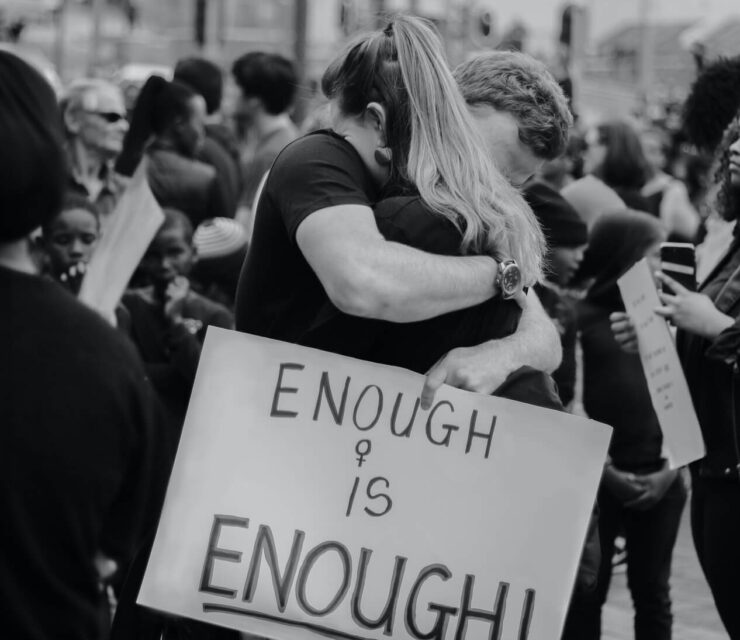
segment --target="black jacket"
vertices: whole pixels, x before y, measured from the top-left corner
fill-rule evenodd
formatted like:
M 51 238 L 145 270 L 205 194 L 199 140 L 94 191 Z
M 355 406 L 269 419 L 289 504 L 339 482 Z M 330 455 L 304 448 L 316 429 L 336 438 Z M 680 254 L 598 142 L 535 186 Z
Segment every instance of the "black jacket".
M 708 455 L 693 467 L 700 475 L 740 480 L 740 432 L 735 408 L 740 404 L 740 376 L 737 371 L 740 358 L 740 239 L 736 236 L 728 253 L 718 264 L 698 290 L 709 296 L 720 311 L 735 318 L 735 323 L 712 341 L 684 331 L 678 331 L 677 344 L 679 353 L 701 427 Z

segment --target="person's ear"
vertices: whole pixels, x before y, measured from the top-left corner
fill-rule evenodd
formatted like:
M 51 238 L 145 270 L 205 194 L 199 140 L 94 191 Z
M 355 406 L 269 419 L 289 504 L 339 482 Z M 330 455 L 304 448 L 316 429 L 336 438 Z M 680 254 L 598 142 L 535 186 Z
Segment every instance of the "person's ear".
M 77 135 L 81 129 L 81 125 L 76 116 L 75 109 L 67 107 L 63 113 L 63 118 L 64 126 L 65 130 L 72 134 Z
M 374 129 L 378 138 L 379 147 L 383 147 L 387 146 L 387 138 L 386 134 L 387 116 L 385 107 L 376 102 L 370 102 L 366 108 L 366 116 L 369 122 Z
M 388 145 L 386 130 L 387 119 L 385 108 L 380 104 L 376 102 L 372 102 L 367 105 L 365 113 L 368 120 L 376 133 L 376 148 L 374 152 L 375 161 L 382 167 L 389 167 L 392 163 L 392 151 Z

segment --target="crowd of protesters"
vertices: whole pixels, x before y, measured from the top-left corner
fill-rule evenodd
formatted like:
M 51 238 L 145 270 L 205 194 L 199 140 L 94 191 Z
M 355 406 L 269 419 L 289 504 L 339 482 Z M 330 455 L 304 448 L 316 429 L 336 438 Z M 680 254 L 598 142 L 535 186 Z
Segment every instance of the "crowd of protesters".
M 223 111 L 224 77 L 220 67 L 201 57 L 177 61 L 172 80 L 151 76 L 128 111 L 119 86 L 100 79 L 77 79 L 59 97 L 25 61 L 0 51 L 0 293 L 7 302 L 0 319 L 4 357 L 0 370 L 0 503 L 3 507 L 0 617 L 10 638 L 227 638 L 239 634 L 145 610 L 135 604 L 208 325 L 238 330 L 426 373 L 422 408 L 442 383 L 566 411 L 582 412 L 615 430 L 598 495 L 598 515 L 586 544 L 562 638 L 598 640 L 616 554 L 625 553 L 636 640 L 671 638 L 671 558 L 690 484 L 692 530 L 699 560 L 730 638 L 740 640 L 735 578 L 740 562 L 740 437 L 734 406 L 739 387 L 740 247 L 734 228 L 740 190 L 740 90 L 740 60 L 722 60 L 704 71 L 685 107 L 683 131 L 668 131 L 659 123 L 617 119 L 585 124 L 573 118 L 567 99 L 544 65 L 523 54 L 491 51 L 450 70 L 434 29 L 418 19 L 397 16 L 385 28 L 354 41 L 332 61 L 321 80 L 326 102 L 303 124 L 290 118 L 299 80 L 292 62 L 278 55 L 251 51 L 235 61 L 230 70 L 239 94 L 231 114 Z M 645 257 L 663 288 L 659 313 L 678 329 L 677 342 L 708 453 L 685 474 L 668 466 L 631 324 L 616 286 L 620 276 Z M 93 256 L 139 166 L 165 216 L 116 309 L 113 326 L 76 299 Z M 660 243 L 668 240 L 696 244 L 698 291 L 690 291 L 660 272 Z

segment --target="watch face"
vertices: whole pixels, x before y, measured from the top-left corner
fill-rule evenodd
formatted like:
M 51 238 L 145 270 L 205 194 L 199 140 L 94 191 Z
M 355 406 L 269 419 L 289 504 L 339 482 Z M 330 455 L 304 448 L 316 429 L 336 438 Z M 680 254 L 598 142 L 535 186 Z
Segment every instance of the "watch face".
M 521 274 L 519 268 L 516 264 L 509 264 L 504 267 L 501 282 L 501 289 L 504 294 L 515 294 L 519 289 L 521 281 Z

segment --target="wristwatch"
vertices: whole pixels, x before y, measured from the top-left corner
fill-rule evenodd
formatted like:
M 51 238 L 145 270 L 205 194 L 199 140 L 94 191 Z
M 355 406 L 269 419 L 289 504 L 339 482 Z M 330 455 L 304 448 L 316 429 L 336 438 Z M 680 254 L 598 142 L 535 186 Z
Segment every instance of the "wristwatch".
M 502 298 L 506 300 L 511 299 L 519 293 L 522 289 L 522 281 L 520 269 L 516 261 L 511 259 L 498 262 L 498 269 L 495 282 L 501 293 Z

